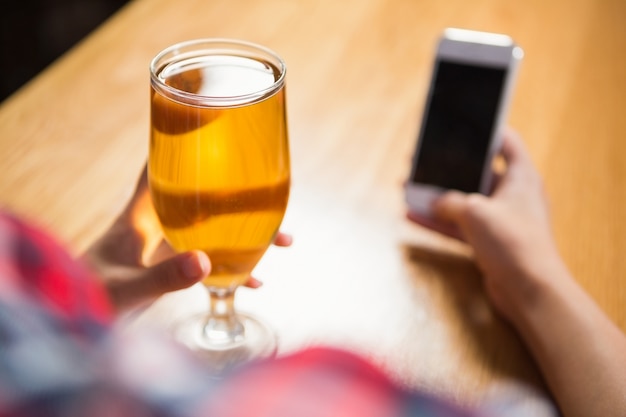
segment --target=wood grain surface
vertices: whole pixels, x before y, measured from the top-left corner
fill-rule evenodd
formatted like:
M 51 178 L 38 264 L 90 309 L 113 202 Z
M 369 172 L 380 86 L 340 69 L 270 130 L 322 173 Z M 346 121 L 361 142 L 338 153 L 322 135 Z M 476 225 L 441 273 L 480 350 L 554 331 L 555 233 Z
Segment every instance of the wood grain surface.
M 292 249 L 271 248 L 255 272 L 266 283 L 260 290 L 239 290 L 238 306 L 267 320 L 280 336 L 280 354 L 311 345 L 326 344 L 352 349 L 372 358 L 401 383 L 431 391 L 464 404 L 475 405 L 488 401 L 508 401 L 531 415 L 552 415 L 554 411 L 535 365 L 514 332 L 487 305 L 479 275 L 465 247 L 405 221 L 402 184 L 408 172 L 437 37 L 446 26 L 508 33 L 526 50 L 508 122 L 523 135 L 550 195 L 555 233 L 562 255 L 581 284 L 624 331 L 626 327 L 626 102 L 626 2 L 619 0 L 496 1 L 434 0 L 136 0 L 0 106 L 0 204 L 52 231 L 77 254 L 106 228 L 128 199 L 148 153 L 149 61 L 159 51 L 174 42 L 203 37 L 230 37 L 261 43 L 277 51 L 287 61 L 288 110 L 293 168 L 293 190 L 283 228 L 296 236 Z M 162 298 L 139 318 L 138 323 L 163 323 L 188 311 L 205 308 L 206 300 L 201 288 L 196 287 Z

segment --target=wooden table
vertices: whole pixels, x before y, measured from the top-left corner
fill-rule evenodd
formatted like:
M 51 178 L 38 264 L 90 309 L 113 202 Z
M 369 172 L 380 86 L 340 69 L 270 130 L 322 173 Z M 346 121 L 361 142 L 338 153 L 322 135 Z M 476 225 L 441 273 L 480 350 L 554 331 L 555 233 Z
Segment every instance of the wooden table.
M 297 239 L 291 249 L 272 248 L 255 271 L 266 283 L 262 290 L 239 290 L 238 306 L 265 318 L 280 334 L 280 354 L 320 343 L 350 348 L 374 359 L 399 381 L 470 405 L 493 397 L 512 399 L 533 415 L 550 415 L 550 403 L 537 369 L 515 333 L 491 311 L 482 293 L 480 276 L 461 245 L 406 222 L 401 184 L 406 177 L 427 85 L 434 44 L 443 27 L 452 26 L 509 33 L 526 51 L 509 121 L 522 134 L 545 181 L 552 203 L 555 231 L 562 254 L 580 282 L 622 329 L 626 330 L 626 116 L 626 54 L 626 2 L 619 0 L 498 1 L 494 0 L 343 0 L 136 0 L 0 107 L 0 200 L 3 205 L 51 230 L 78 253 L 103 231 L 127 201 L 148 152 L 148 64 L 153 55 L 173 42 L 200 37 L 235 37 L 264 44 L 281 53 L 288 65 L 288 101 L 293 167 L 293 189 L 284 227 Z M 160 299 L 141 319 L 158 322 L 186 308 L 202 308 L 206 300 L 198 287 Z

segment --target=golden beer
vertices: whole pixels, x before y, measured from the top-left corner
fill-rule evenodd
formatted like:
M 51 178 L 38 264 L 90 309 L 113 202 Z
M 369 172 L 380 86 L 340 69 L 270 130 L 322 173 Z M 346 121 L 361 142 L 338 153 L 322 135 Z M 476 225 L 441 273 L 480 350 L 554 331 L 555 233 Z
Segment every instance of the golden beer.
M 212 264 L 212 272 L 203 284 L 212 287 L 232 287 L 243 284 L 276 235 L 287 205 L 290 182 L 290 164 L 286 123 L 284 87 L 274 88 L 280 72 L 273 64 L 256 58 L 222 55 L 213 55 L 209 57 L 192 57 L 163 65 L 155 74 L 167 87 L 151 86 L 151 128 L 149 166 L 150 193 L 167 241 L 177 251 L 197 249 L 207 252 Z

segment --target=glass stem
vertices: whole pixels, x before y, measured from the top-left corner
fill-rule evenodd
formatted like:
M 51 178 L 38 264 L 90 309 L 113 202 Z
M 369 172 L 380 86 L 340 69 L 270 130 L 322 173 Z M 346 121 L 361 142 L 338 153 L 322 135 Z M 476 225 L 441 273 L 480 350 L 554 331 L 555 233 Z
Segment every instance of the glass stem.
M 210 306 L 209 314 L 206 320 L 203 330 L 203 335 L 206 342 L 216 347 L 224 346 L 226 348 L 231 347 L 243 341 L 244 335 L 244 328 L 236 316 L 234 306 L 234 302 L 235 288 L 229 288 L 225 289 L 221 288 L 208 287 Z

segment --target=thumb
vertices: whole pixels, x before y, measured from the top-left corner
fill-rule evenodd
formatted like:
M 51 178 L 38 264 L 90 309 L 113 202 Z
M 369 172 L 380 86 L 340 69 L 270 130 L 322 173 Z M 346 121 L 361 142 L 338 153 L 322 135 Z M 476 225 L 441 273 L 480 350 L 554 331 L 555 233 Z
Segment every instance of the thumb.
M 203 251 L 191 251 L 174 256 L 148 268 L 143 268 L 133 271 L 132 275 L 123 280 L 118 281 L 114 288 L 110 288 L 113 300 L 118 309 L 128 308 L 152 300 L 168 292 L 188 288 L 210 274 L 211 266 L 208 256 Z
M 468 195 L 458 191 L 453 190 L 445 193 L 434 202 L 432 208 L 433 215 L 437 220 L 458 225 L 467 207 Z

